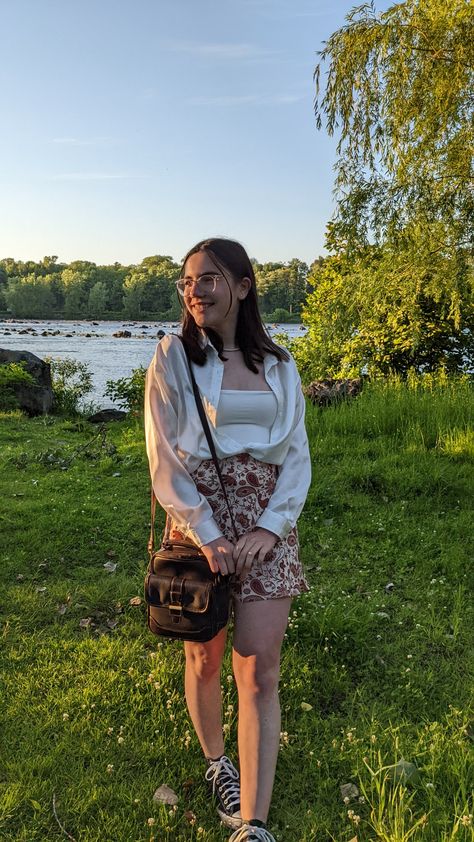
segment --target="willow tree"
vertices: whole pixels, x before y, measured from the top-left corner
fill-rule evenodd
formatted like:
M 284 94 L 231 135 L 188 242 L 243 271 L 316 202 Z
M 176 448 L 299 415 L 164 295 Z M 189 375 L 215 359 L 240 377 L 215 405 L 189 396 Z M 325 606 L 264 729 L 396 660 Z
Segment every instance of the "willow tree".
M 344 275 L 352 285 L 352 319 L 347 319 L 347 300 L 343 319 L 333 318 L 333 324 L 345 324 L 345 333 L 338 338 L 346 343 L 367 332 L 361 314 L 379 307 L 380 325 L 391 315 L 395 339 L 400 340 L 398 326 L 403 334 L 405 368 L 411 358 L 430 360 L 429 367 L 436 366 L 449 350 L 440 340 L 439 321 L 443 321 L 443 336 L 454 336 L 471 347 L 474 318 L 472 287 L 472 250 L 474 246 L 473 154 L 474 148 L 474 8 L 470 0 L 404 0 L 378 15 L 373 4 L 356 7 L 346 17 L 346 24 L 327 39 L 315 72 L 317 125 L 338 136 L 335 189 L 338 209 L 328 231 L 328 248 L 345 258 Z M 384 273 L 363 270 L 364 254 L 372 271 L 379 248 L 383 257 Z M 317 277 L 313 301 L 309 300 L 309 311 L 319 309 Z M 384 344 L 384 364 L 390 367 L 390 348 Z M 337 340 L 328 322 L 322 333 Z M 360 360 L 345 357 L 345 368 Z M 439 353 L 431 354 L 430 336 Z M 337 358 L 331 367 L 337 373 Z

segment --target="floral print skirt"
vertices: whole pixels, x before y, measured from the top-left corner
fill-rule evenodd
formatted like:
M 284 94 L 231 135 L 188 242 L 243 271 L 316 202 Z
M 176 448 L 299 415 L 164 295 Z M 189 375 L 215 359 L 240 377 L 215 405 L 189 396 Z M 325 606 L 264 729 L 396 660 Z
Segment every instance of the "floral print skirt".
M 234 598 L 241 602 L 247 602 L 296 596 L 310 589 L 300 561 L 298 535 L 296 525 L 284 539 L 280 538 L 262 562 L 255 562 L 245 580 L 233 584 Z M 248 454 L 244 453 L 219 460 L 219 464 L 237 529 L 240 534 L 251 530 L 268 504 L 278 476 L 277 466 L 257 460 Z M 191 474 L 200 493 L 206 497 L 213 511 L 214 517 L 224 536 L 234 543 L 235 537 L 228 509 L 214 463 L 211 459 L 202 461 L 196 470 Z M 182 538 L 179 527 L 172 519 L 168 519 L 167 531 L 171 539 Z

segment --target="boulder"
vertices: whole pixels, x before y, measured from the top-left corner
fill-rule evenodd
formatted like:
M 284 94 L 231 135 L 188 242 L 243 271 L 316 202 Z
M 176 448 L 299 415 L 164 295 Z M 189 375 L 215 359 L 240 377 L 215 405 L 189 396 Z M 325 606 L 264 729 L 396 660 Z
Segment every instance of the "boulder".
M 121 330 L 123 331 L 118 331 L 112 334 L 114 336 L 112 337 L 123 338 L 130 338 L 132 334 L 131 333 L 130 331 L 126 330 Z
M 318 381 L 314 381 L 303 389 L 304 393 L 315 405 L 322 406 L 328 406 L 344 399 L 349 398 L 355 398 L 362 390 L 363 378 L 355 378 L 353 379 L 330 379 Z
M 36 382 L 36 386 L 25 383 L 14 384 L 13 390 L 21 409 L 31 416 L 46 414 L 51 410 L 53 403 L 53 395 L 50 365 L 29 351 L 18 351 L 0 348 L 0 364 L 6 364 L 23 361 L 27 363 L 25 370 L 30 373 Z
M 123 421 L 127 416 L 127 412 L 113 408 L 106 408 L 99 411 L 88 417 L 88 421 L 92 423 L 104 423 L 112 421 Z

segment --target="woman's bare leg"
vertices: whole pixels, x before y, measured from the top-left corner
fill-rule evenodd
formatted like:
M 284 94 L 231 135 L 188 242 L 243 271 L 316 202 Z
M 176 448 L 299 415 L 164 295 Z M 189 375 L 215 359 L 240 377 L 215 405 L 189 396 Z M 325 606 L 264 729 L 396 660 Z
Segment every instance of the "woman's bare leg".
M 211 641 L 204 643 L 185 642 L 184 647 L 186 659 L 185 680 L 185 693 L 188 709 L 197 735 L 204 753 L 206 757 L 217 758 L 224 753 L 222 725 L 222 707 L 220 677 L 222 660 L 225 648 L 227 628 L 223 628 Z
M 287 624 L 291 601 L 290 597 L 280 599 L 242 603 L 235 602 L 235 625 L 233 645 L 233 665 L 239 700 L 238 740 L 241 783 L 241 814 L 244 820 L 257 819 L 266 822 L 270 804 L 279 747 L 281 723 L 278 689 L 280 666 L 280 650 Z

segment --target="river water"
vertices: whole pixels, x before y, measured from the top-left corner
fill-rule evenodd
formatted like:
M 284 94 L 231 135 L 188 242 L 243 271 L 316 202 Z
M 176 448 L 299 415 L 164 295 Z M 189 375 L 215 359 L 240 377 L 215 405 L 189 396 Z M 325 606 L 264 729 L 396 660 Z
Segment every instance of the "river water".
M 0 320 L 0 348 L 29 351 L 41 358 L 48 356 L 54 359 L 72 358 L 87 364 L 93 376 L 93 390 L 84 398 L 86 402 L 93 402 L 101 407 L 113 406 L 113 402 L 104 396 L 106 382 L 129 376 L 134 368 L 148 365 L 153 355 L 157 342 L 157 331 L 162 330 L 165 334 L 179 331 L 179 324 L 167 322 L 148 322 L 74 321 L 22 320 Z M 303 335 L 306 329 L 298 324 L 266 325 L 270 335 L 284 331 L 292 337 Z M 130 331 L 131 336 L 127 338 L 115 338 L 112 334 L 125 330 Z

